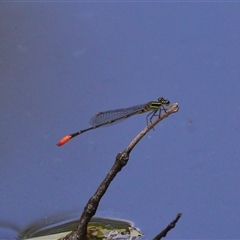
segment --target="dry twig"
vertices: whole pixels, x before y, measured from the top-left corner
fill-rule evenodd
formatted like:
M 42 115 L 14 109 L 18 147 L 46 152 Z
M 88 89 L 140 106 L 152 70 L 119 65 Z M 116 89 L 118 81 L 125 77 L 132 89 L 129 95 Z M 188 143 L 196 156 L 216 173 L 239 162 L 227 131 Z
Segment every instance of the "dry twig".
M 64 240 L 87 240 L 87 226 L 90 220 L 95 214 L 97 210 L 100 201 L 103 196 L 107 190 L 111 182 L 115 177 L 127 163 L 129 159 L 129 155 L 130 153 L 136 145 L 143 137 L 148 132 L 157 124 L 162 120 L 167 117 L 171 114 L 177 112 L 179 108 L 178 104 L 174 103 L 158 118 L 157 118 L 141 131 L 127 147 L 124 151 L 117 154 L 115 162 L 111 169 L 105 178 L 102 182 L 93 196 L 89 200 L 85 207 L 78 224 L 77 228 L 66 236 L 61 239 Z
M 152 239 L 155 240 L 159 240 L 163 237 L 166 237 L 167 233 L 172 229 L 173 229 L 178 221 L 182 215 L 181 213 L 178 213 L 175 219 L 162 231 L 156 236 Z

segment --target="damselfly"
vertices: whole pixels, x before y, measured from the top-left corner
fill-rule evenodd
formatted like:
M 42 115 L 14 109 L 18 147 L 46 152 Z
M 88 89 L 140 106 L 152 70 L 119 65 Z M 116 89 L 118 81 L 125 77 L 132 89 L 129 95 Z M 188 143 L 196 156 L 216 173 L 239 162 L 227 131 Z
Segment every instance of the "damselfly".
M 90 121 L 90 124 L 93 126 L 71 134 L 69 134 L 62 138 L 56 145 L 61 146 L 67 142 L 71 139 L 81 134 L 90 130 L 95 129 L 99 127 L 108 125 L 125 119 L 134 115 L 139 114 L 146 112 L 151 111 L 147 116 L 147 124 L 148 122 L 148 117 L 150 117 L 150 123 L 153 117 L 158 115 L 160 117 L 161 112 L 162 108 L 165 112 L 165 110 L 164 106 L 168 106 L 170 103 L 170 101 L 165 99 L 162 97 L 157 99 L 159 100 L 157 101 L 151 101 L 147 103 L 134 106 L 127 108 L 118 109 L 114 110 L 110 110 L 102 112 L 97 113 Z M 156 113 L 159 112 L 158 114 Z

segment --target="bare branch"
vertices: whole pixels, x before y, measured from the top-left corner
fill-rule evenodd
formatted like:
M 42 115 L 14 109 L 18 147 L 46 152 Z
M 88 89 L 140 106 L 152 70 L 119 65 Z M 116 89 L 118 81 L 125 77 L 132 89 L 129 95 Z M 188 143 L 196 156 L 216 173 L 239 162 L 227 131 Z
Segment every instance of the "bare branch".
M 87 240 L 87 226 L 90 220 L 95 214 L 97 210 L 99 202 L 107 190 L 111 182 L 115 177 L 127 163 L 129 159 L 129 155 L 132 150 L 136 145 L 143 137 L 149 131 L 158 123 L 165 118 L 171 114 L 177 112 L 179 108 L 177 103 L 174 103 L 167 109 L 165 113 L 155 120 L 148 125 L 144 130 L 139 133 L 123 152 L 118 153 L 114 164 L 109 172 L 98 188 L 94 195 L 90 199 L 85 207 L 76 230 L 75 230 L 66 236 L 61 239 L 64 240 Z
M 178 221 L 182 215 L 181 213 L 178 213 L 175 219 L 162 231 L 156 236 L 152 239 L 155 240 L 159 240 L 163 237 L 166 237 L 167 233 L 172 229 L 173 229 Z
M 129 154 L 135 146 L 143 137 L 144 136 L 152 129 L 161 121 L 165 118 L 169 116 L 170 114 L 175 113 L 179 110 L 179 107 L 177 103 L 174 103 L 167 109 L 165 113 L 161 114 L 162 115 L 158 118 L 157 118 L 142 130 L 134 139 L 128 146 L 124 151 L 125 152 Z

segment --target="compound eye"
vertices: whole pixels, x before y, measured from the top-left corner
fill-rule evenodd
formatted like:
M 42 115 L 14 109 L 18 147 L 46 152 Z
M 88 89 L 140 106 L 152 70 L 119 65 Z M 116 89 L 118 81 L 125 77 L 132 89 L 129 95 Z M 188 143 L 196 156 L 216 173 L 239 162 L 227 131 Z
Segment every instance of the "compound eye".
M 166 105 L 169 105 L 170 103 L 170 101 L 168 100 L 166 100 Z
M 170 103 L 170 101 L 166 99 L 165 100 L 162 96 L 161 98 L 158 98 L 158 101 L 163 104 L 165 105 L 169 105 Z

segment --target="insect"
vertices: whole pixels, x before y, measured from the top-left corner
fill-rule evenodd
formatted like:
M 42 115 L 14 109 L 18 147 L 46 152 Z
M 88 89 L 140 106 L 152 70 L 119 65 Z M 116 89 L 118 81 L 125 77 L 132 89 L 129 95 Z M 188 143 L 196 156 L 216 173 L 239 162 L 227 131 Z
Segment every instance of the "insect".
M 151 101 L 147 103 L 143 104 L 136 105 L 131 107 L 112 110 L 105 111 L 97 113 L 90 121 L 90 124 L 93 126 L 71 134 L 69 134 L 62 138 L 56 145 L 61 146 L 73 138 L 85 132 L 104 126 L 123 120 L 134 115 L 143 113 L 151 111 L 147 116 L 147 120 L 150 115 L 150 123 L 152 119 L 156 115 L 160 116 L 162 108 L 165 112 L 165 110 L 164 106 L 168 106 L 170 103 L 170 101 L 163 98 L 163 97 L 159 97 L 157 101 Z M 158 114 L 156 113 L 159 112 Z

